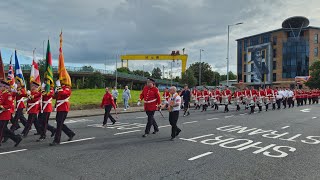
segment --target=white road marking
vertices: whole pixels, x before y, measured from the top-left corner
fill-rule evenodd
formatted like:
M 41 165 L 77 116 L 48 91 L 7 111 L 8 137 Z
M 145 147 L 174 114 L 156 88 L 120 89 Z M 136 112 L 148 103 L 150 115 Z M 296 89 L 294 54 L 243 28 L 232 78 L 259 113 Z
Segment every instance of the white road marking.
M 311 109 L 301 109 L 303 110 L 299 110 L 302 112 L 310 112 Z
M 141 117 L 137 117 L 134 119 L 140 119 L 147 118 L 149 116 L 145 116 Z
M 285 126 L 280 129 L 285 129 L 291 126 Z
M 214 152 L 207 152 L 203 154 L 200 154 L 200 155 L 187 159 L 190 161 L 192 161 L 200 158 L 211 154 Z
M 249 113 L 243 113 L 245 114 L 240 114 L 240 116 L 247 115 Z
M 182 124 L 189 124 L 199 122 L 197 121 L 192 121 L 190 122 L 186 122 Z
M 170 127 L 172 125 L 165 125 L 163 126 L 159 126 L 158 128 Z
M 82 122 L 90 122 L 94 120 L 82 119 L 78 119 L 80 120 L 69 120 L 64 123 L 67 124 Z
M 209 121 L 218 119 L 220 118 L 212 118 L 210 119 L 206 119 Z
M 113 134 L 116 135 L 126 134 L 130 133 L 142 131 L 140 130 L 135 130 L 133 131 L 129 131 Z
M 0 155 L 9 154 L 19 152 L 25 151 L 28 149 L 20 149 L 22 150 L 18 150 L 5 152 L 0 153 Z
M 316 119 L 318 117 L 312 117 L 312 119 Z
M 77 142 L 91 140 L 96 138 L 94 137 L 90 137 L 92 138 L 87 138 L 70 141 L 62 142 L 59 144 L 65 144 Z
M 234 116 L 235 115 L 231 115 L 229 116 L 225 116 L 225 118 L 230 118 Z
M 183 138 L 179 138 L 179 139 L 193 142 L 198 142 L 196 141 L 195 140 L 195 139 L 199 139 L 205 137 L 211 136 L 215 134 L 209 134 L 207 135 L 206 135 L 195 137 L 189 139 Z

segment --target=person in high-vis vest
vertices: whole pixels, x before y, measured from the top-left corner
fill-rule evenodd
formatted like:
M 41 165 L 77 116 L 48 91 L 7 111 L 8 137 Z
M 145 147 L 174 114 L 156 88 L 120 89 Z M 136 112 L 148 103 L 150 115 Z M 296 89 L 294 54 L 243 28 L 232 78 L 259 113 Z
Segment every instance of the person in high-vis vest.
M 28 97 L 27 104 L 28 104 L 27 108 L 28 118 L 27 123 L 23 131 L 22 132 L 23 137 L 26 137 L 28 134 L 31 128 L 32 124 L 37 123 L 39 122 L 37 118 L 39 111 L 40 113 L 40 109 L 41 93 L 39 88 L 40 86 L 41 85 L 35 82 L 32 82 L 31 85 L 31 93 L 29 90 L 27 93 Z M 38 123 L 37 125 L 34 125 L 39 127 Z
M 147 81 L 147 86 L 144 87 L 143 90 L 140 95 L 140 99 L 138 103 L 139 105 L 141 100 L 144 100 L 144 108 L 148 117 L 148 121 L 145 130 L 145 134 L 141 137 L 147 137 L 150 132 L 151 126 L 154 126 L 154 130 L 153 134 L 156 134 L 159 130 L 159 129 L 154 117 L 155 111 L 157 111 L 158 110 L 161 103 L 161 99 L 160 94 L 158 89 L 155 85 L 155 81 L 153 79 L 149 78 Z
M 71 94 L 71 87 L 68 86 L 60 83 L 59 79 L 56 83 L 57 87 L 57 91 L 54 97 L 56 100 L 56 105 L 55 109 L 57 113 L 56 114 L 57 129 L 55 134 L 54 141 L 48 145 L 53 146 L 60 144 L 62 131 L 69 137 L 67 141 L 72 141 L 72 140 L 75 135 L 75 133 L 67 127 L 64 123 L 67 117 L 67 115 L 70 110 L 70 105 L 69 101 Z
M 1 90 L 0 97 L 0 147 L 1 145 L 2 138 L 9 138 L 15 142 L 15 147 L 18 146 L 22 139 L 19 135 L 15 135 L 14 132 L 10 131 L 7 126 L 7 125 L 9 121 L 12 117 L 12 113 L 11 110 L 14 109 L 13 97 L 10 91 L 10 84 L 5 80 L 1 80 L 0 83 L 0 92 Z

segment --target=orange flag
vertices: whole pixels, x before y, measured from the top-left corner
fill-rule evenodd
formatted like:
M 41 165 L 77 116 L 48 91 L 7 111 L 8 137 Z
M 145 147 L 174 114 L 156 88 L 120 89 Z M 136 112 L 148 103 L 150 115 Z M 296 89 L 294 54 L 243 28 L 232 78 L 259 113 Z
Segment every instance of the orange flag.
M 61 85 L 65 85 L 71 87 L 72 83 L 71 84 L 71 79 L 65 67 L 64 62 L 64 58 L 62 50 L 62 45 L 63 41 L 62 37 L 62 33 L 61 31 L 60 38 L 60 42 L 59 55 L 59 59 L 58 72 L 59 78 Z

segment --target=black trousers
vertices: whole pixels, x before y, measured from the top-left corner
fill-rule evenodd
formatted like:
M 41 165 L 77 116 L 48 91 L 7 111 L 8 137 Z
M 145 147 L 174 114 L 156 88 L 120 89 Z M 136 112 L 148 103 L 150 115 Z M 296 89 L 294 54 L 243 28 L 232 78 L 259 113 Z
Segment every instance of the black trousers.
M 178 127 L 177 124 L 179 116 L 179 111 L 173 111 L 169 113 L 169 120 L 171 127 L 172 125 L 171 133 L 171 137 L 174 138 L 176 137 L 177 133 L 179 133 L 181 131 Z
M 15 142 L 17 142 L 19 140 L 19 136 L 14 134 L 14 132 L 10 131 L 7 126 L 8 122 L 7 120 L 0 120 L 0 145 L 2 141 L 2 138 L 9 138 Z
M 287 98 L 283 98 L 282 102 L 284 107 L 285 109 L 287 105 L 287 101 L 288 99 Z
M 303 98 L 304 104 L 305 106 L 307 103 L 307 98 Z
M 113 123 L 117 121 L 112 117 L 111 113 L 110 115 L 111 108 L 112 110 L 112 105 L 108 105 L 106 106 L 105 107 L 105 111 L 103 124 L 104 126 L 107 122 L 108 118 L 110 118 L 110 119 Z
M 53 126 L 48 123 L 49 119 L 51 113 L 49 112 L 42 112 L 44 113 L 39 113 L 38 118 L 40 125 L 40 130 L 41 128 L 40 133 L 41 137 L 45 138 L 46 137 L 46 133 L 48 129 L 51 133 L 53 133 L 57 130 Z
M 60 143 L 62 130 L 68 137 L 70 137 L 75 135 L 75 133 L 67 127 L 64 123 L 65 120 L 67 116 L 68 112 L 66 111 L 58 111 L 56 115 L 57 129 L 54 139 L 54 142 L 59 143 Z
M 289 97 L 288 100 L 288 105 L 290 109 L 292 105 L 293 108 L 294 104 L 293 97 Z
M 39 127 L 38 128 L 40 127 L 39 122 L 37 118 L 37 114 L 32 113 L 28 115 L 28 118 L 27 123 L 23 131 L 22 132 L 23 135 L 26 136 L 27 136 L 31 128 L 33 123 L 35 123 L 35 127 Z M 38 134 L 39 132 L 38 130 L 42 131 L 39 129 L 37 129 Z
M 281 99 L 278 99 L 276 100 L 277 108 L 278 109 L 282 108 L 281 107 Z
M 150 132 L 151 126 L 155 127 L 154 128 L 155 133 L 156 132 L 159 131 L 158 126 L 154 118 L 155 111 L 146 111 L 147 117 L 148 115 L 148 120 L 145 130 L 145 134 L 149 134 Z
M 188 100 L 184 100 L 184 112 L 187 112 L 188 111 L 190 106 L 190 102 Z
M 27 122 L 27 119 L 24 117 L 23 112 L 23 108 L 18 108 L 15 114 L 15 115 L 12 120 L 12 124 L 10 128 L 11 131 L 15 131 L 16 129 L 20 127 L 18 121 L 19 119 L 20 121 L 23 125 L 24 126 L 26 126 Z
M 310 105 L 311 105 L 312 99 L 313 98 L 308 98 L 309 104 Z

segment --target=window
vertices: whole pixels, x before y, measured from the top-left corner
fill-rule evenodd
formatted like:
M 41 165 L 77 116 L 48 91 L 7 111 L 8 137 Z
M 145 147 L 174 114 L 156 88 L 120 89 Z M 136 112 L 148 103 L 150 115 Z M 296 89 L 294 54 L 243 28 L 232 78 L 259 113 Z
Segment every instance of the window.
M 261 53 L 261 58 L 264 59 L 265 59 L 265 55 L 266 51 L 264 50 L 262 50 Z
M 314 56 L 318 56 L 318 47 L 317 47 L 315 48 L 314 49 Z
M 248 55 L 244 54 L 244 62 L 247 62 L 247 56 Z
M 315 34 L 314 37 L 314 43 L 317 44 L 318 42 L 318 34 Z
M 273 61 L 273 70 L 276 70 L 277 63 L 275 62 L 277 61 Z
M 244 81 L 244 83 L 247 82 L 247 78 L 245 74 L 244 77 L 243 83 Z
M 254 65 L 255 64 L 251 63 L 251 72 L 254 72 Z
M 277 45 L 277 36 L 273 36 L 273 45 Z
M 247 49 L 248 43 L 248 39 L 245 39 L 244 42 L 244 51 L 248 50 Z
M 247 70 L 247 66 L 248 65 L 244 64 L 244 72 L 248 71 Z
M 276 49 L 273 49 L 273 56 L 275 59 L 277 54 L 276 53 Z
M 276 73 L 273 73 L 273 80 L 274 82 L 277 81 L 276 77 Z

